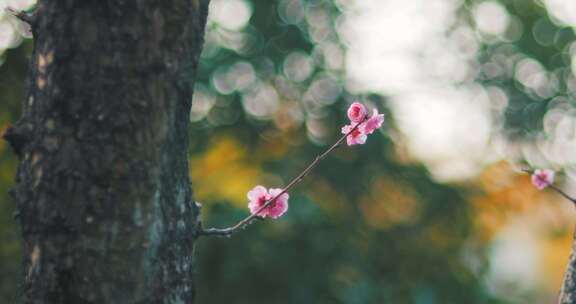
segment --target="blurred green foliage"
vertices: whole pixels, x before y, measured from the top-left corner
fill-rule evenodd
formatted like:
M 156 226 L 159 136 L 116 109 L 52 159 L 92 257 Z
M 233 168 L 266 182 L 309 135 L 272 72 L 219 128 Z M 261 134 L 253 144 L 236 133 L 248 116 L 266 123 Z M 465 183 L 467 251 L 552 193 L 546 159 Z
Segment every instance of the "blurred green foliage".
M 20 252 L 19 233 L 15 223 L 15 206 L 13 201 L 10 197 L 8 191 L 13 183 L 17 165 L 17 159 L 6 143 L 3 140 L 0 144 L 0 274 L 0 302 L 9 303 L 14 302 L 17 292 L 21 276 L 20 267 Z M 11 50 L 4 54 L 8 59 L 0 68 L 0 129 L 2 133 L 11 121 L 16 120 L 19 116 L 25 85 L 28 58 L 31 48 L 30 43 L 25 43 L 15 50 Z
M 467 201 L 468 190 L 434 182 L 423 165 L 405 162 L 389 137 L 395 125 L 384 96 L 374 95 L 361 96 L 364 102 L 387 113 L 386 129 L 370 138 L 365 146 L 340 149 L 326 160 L 300 185 L 292 191 L 288 215 L 279 220 L 259 222 L 229 239 L 203 239 L 198 243 L 197 280 L 200 303 L 505 303 L 489 292 L 484 277 L 488 268 L 486 243 L 475 242 L 474 210 Z M 205 226 L 227 226 L 246 215 L 246 186 L 261 184 L 277 188 L 294 176 L 328 144 L 338 136 L 340 126 L 344 124 L 346 107 L 355 97 L 346 90 L 344 57 L 346 46 L 340 39 L 337 29 L 343 1 L 313 0 L 235 0 L 238 23 L 226 22 L 228 15 L 216 11 L 207 28 L 206 44 L 197 78 L 195 100 L 191 114 L 192 176 L 197 199 L 204 204 Z M 486 86 L 497 86 L 508 96 L 504 131 L 511 140 L 531 138 L 542 125 L 542 119 L 549 109 L 561 103 L 573 103 L 574 77 L 570 70 L 571 48 L 576 52 L 574 31 L 553 21 L 543 6 L 534 1 L 500 0 L 521 29 L 501 37 L 482 36 L 476 80 Z M 18 233 L 13 216 L 14 205 L 8 194 L 15 172 L 16 160 L 4 143 L 0 144 L 0 303 L 11 303 L 17 296 L 20 275 Z M 6 60 L 0 68 L 0 128 L 17 119 L 23 94 L 30 41 L 3 55 Z M 518 65 L 522 63 L 553 80 L 542 84 L 519 77 Z M 474 27 L 473 7 L 482 1 L 467 0 L 460 3 L 459 21 Z

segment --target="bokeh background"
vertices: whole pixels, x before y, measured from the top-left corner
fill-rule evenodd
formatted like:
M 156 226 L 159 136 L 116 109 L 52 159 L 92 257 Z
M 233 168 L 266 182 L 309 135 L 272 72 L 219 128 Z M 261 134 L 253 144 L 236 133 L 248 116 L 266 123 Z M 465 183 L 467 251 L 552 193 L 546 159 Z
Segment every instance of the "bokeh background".
M 229 239 L 202 239 L 197 246 L 198 303 L 555 303 L 570 249 L 575 212 L 574 207 L 552 192 L 534 190 L 521 168 L 544 167 L 559 170 L 558 186 L 576 195 L 576 34 L 576 1 L 565 0 L 212 0 L 203 54 L 190 119 L 192 123 L 191 173 L 196 199 L 204 204 L 203 215 L 206 226 L 227 226 L 247 215 L 246 192 L 258 183 L 279 188 L 338 137 L 348 104 L 357 99 L 387 114 L 386 126 L 363 146 L 339 149 L 291 192 L 289 213 L 277 221 L 259 223 Z M 27 10 L 34 0 L 0 0 L 0 131 L 19 116 L 31 44 L 23 27 L 3 10 L 6 6 Z M 13 183 L 17 160 L 4 142 L 0 140 L 0 303 L 13 303 L 20 292 L 19 237 L 13 214 L 15 205 L 7 193 Z

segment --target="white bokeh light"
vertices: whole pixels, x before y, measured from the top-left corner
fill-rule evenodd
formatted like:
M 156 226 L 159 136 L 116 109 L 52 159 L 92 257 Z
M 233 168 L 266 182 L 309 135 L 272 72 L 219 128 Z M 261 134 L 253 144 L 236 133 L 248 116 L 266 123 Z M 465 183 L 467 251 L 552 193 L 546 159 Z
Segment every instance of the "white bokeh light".
M 544 2 L 548 11 L 552 17 L 564 24 L 571 26 L 576 27 L 576 1 L 568 0 L 546 0 L 542 2 Z
M 26 10 L 36 3 L 36 0 L 0 0 L 0 8 L 3 12 L 5 8 L 11 8 L 17 11 Z
M 427 164 L 434 175 L 441 180 L 450 180 L 474 177 L 487 159 L 492 122 L 488 113 L 491 106 L 490 99 L 480 86 L 457 89 L 444 88 L 418 93 L 403 95 L 397 99 L 393 99 L 391 104 L 400 128 L 407 137 L 408 145 L 413 155 Z
M 212 0 L 210 6 L 210 12 L 209 17 L 211 22 L 214 22 L 229 30 L 237 31 L 242 29 L 247 25 L 252 14 L 252 7 L 246 0 Z
M 17 31 L 13 27 L 12 23 L 5 19 L 4 20 L 0 19 L 0 54 L 4 50 L 12 47 L 16 45 L 20 41 L 18 35 Z
M 496 2 L 490 1 L 486 1 L 477 5 L 473 10 L 474 19 L 479 30 L 487 34 L 496 35 L 501 35 L 505 32 L 508 27 L 510 20 L 509 15 L 504 7 L 500 4 Z
M 493 243 L 490 254 L 491 258 L 491 266 L 487 278 L 488 286 L 494 293 L 502 295 L 509 299 L 515 299 L 514 303 L 521 303 L 520 298 L 517 298 L 521 292 L 535 288 L 541 270 L 533 266 L 538 264 L 540 257 L 538 238 L 535 229 L 527 229 L 527 225 L 524 221 L 518 220 L 512 223 L 500 232 Z
M 260 119 L 270 119 L 276 112 L 279 106 L 279 96 L 274 86 L 267 83 L 260 83 L 242 95 L 242 104 L 246 112 L 253 117 Z

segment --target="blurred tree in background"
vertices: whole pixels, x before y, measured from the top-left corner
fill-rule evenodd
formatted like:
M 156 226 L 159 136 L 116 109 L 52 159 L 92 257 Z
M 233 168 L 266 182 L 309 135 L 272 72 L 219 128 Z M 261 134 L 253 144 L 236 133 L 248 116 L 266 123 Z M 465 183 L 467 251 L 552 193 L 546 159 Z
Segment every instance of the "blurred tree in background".
M 202 239 L 198 248 L 198 303 L 543 303 L 555 297 L 548 289 L 512 292 L 516 297 L 503 297 L 489 281 L 492 238 L 510 216 L 527 210 L 549 196 L 535 192 L 524 178 L 515 176 L 510 167 L 499 162 L 489 165 L 473 180 L 450 184 L 438 182 L 423 163 L 411 157 L 405 143 L 407 135 L 398 125 L 387 94 L 366 90 L 359 96 L 348 78 L 347 43 L 342 34 L 343 14 L 349 11 L 353 1 L 307 0 L 212 0 L 208 29 L 190 117 L 193 124 L 191 162 L 194 195 L 204 206 L 204 226 L 223 226 L 234 223 L 247 213 L 246 192 L 258 183 L 280 188 L 339 135 L 347 105 L 358 97 L 387 115 L 386 128 L 362 147 L 339 149 L 292 191 L 289 213 L 278 221 L 258 223 L 229 239 Z M 453 85 L 479 84 L 492 102 L 493 141 L 504 142 L 506 149 L 520 152 L 507 155 L 512 160 L 525 160 L 534 165 L 554 164 L 558 169 L 573 164 L 573 136 L 574 112 L 576 40 L 570 22 L 553 13 L 555 1 L 502 0 L 496 1 L 442 1 L 456 7 L 455 19 L 443 35 L 473 49 L 468 65 L 470 74 Z M 17 162 L 3 141 L 0 145 L 0 245 L 0 298 L 11 303 L 17 296 L 20 273 L 18 236 L 13 218 L 14 206 L 8 194 Z M 2 129 L 18 117 L 30 44 L 28 40 L 2 55 L 0 71 L 0 125 Z M 561 225 L 552 228 L 555 237 L 569 235 L 567 228 Z M 562 270 L 566 258 L 562 255 L 561 263 L 554 266 Z M 0 17 L 7 24 L 10 16 Z

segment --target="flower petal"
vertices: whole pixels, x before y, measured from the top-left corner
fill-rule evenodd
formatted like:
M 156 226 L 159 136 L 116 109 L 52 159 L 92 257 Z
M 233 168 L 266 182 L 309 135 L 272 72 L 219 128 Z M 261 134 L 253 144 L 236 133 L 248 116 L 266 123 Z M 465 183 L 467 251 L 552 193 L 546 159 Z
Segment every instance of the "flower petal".
M 362 104 L 358 102 L 353 102 L 350 106 L 347 111 L 347 115 L 351 122 L 361 122 L 366 117 L 367 113 L 366 107 Z
M 265 187 L 260 185 L 257 185 L 251 190 L 247 193 L 247 197 L 250 201 L 257 200 L 262 196 L 266 195 L 268 193 Z
M 534 186 L 539 190 L 542 190 L 547 187 L 551 185 L 554 181 L 554 171 L 549 169 L 536 169 L 533 173 L 531 177 L 531 181 Z

